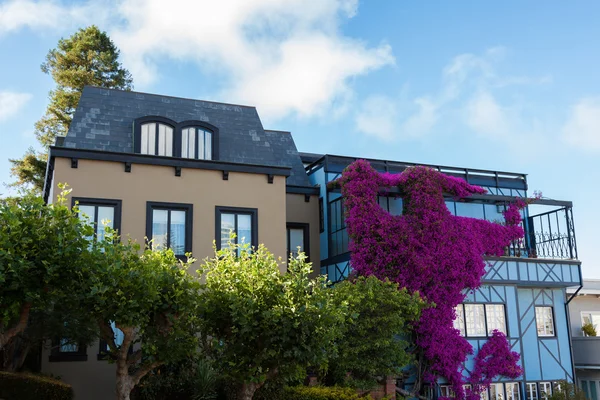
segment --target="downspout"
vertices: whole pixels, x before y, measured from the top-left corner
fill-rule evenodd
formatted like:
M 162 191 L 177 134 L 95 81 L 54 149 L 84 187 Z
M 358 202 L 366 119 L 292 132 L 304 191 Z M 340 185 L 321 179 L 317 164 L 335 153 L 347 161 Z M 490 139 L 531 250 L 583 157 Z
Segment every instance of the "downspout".
M 570 320 L 569 303 L 576 297 L 579 292 L 583 287 L 582 275 L 581 270 L 581 266 L 579 266 L 579 280 L 580 284 L 578 288 L 574 294 L 570 296 L 570 298 L 566 301 L 565 305 L 565 309 L 567 322 L 568 336 L 569 342 L 569 349 L 571 360 L 572 371 L 573 377 L 573 383 L 576 388 L 577 386 L 576 371 L 573 351 L 572 340 L 572 334 Z

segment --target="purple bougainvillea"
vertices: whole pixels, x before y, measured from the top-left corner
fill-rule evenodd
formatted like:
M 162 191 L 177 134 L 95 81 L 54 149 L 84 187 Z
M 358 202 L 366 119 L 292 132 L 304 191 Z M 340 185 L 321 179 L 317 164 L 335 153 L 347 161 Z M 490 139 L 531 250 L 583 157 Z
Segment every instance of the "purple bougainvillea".
M 453 326 L 455 307 L 464 301 L 465 292 L 479 287 L 485 271 L 484 256 L 500 256 L 512 241 L 524 236 L 519 209 L 526 205 L 522 200 L 515 202 L 504 212 L 505 224 L 495 223 L 483 220 L 452 215 L 445 204 L 444 194 L 462 198 L 487 192 L 483 188 L 471 185 L 461 179 L 445 175 L 433 169 L 421 166 L 408 168 L 401 174 L 377 173 L 367 161 L 359 160 L 348 166 L 339 179 L 332 184 L 341 186 L 345 202 L 347 231 L 349 235 L 352 267 L 359 275 L 374 275 L 381 279 L 389 279 L 412 291 L 416 291 L 435 306 L 425 310 L 416 325 L 416 344 L 426 367 L 421 370 L 423 380 L 434 382 L 440 377 L 447 379 L 452 386 L 457 398 L 464 399 L 466 395 L 462 385 L 470 382 L 473 386 L 472 392 L 477 393 L 497 375 L 517 376 L 521 374 L 518 362 L 519 356 L 511 351 L 503 334 L 495 332 L 476 357 L 476 365 L 470 380 L 463 380 L 464 361 L 473 351 L 471 346 Z M 377 198 L 380 191 L 399 186 L 405 203 L 402 216 L 393 216 L 379 206 Z

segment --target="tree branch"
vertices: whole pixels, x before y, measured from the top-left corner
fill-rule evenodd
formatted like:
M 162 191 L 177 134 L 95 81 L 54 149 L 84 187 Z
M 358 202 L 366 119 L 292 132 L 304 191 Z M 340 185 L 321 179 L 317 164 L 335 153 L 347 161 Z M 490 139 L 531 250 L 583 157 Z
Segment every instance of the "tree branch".
M 109 324 L 105 321 L 101 319 L 97 320 L 100 331 L 100 335 L 102 339 L 106 342 L 110 350 L 116 353 L 118 349 L 114 340 L 114 332 Z
M 142 357 L 142 351 L 143 350 L 139 349 L 137 350 L 131 354 L 128 355 L 127 362 L 128 365 L 133 365 L 140 361 Z
M 157 361 L 152 363 L 141 366 L 132 376 L 132 380 L 135 386 L 136 385 L 137 385 L 142 378 L 148 373 L 155 368 L 165 363 Z

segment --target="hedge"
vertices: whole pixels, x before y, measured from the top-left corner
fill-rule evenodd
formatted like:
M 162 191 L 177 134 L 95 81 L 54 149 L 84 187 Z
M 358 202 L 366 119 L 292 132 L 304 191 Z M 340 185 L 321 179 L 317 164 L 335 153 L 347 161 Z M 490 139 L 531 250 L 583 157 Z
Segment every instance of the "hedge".
M 12 373 L 0 371 L 0 399 L 7 400 L 72 400 L 74 396 L 73 391 L 71 386 L 60 381 L 46 377 L 22 373 Z
M 287 387 L 284 392 L 286 400 L 368 400 L 372 398 L 369 395 L 362 397 L 357 394 L 356 390 L 348 388 L 314 386 L 310 387 L 304 386 Z

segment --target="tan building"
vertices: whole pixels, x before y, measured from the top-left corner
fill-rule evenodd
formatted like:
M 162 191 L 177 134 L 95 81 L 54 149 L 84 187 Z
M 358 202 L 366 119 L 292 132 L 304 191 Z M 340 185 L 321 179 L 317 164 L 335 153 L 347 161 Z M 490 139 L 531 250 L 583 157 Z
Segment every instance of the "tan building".
M 191 251 L 196 258 L 203 259 L 213 254 L 213 241 L 218 246 L 226 245 L 230 231 L 235 231 L 239 240 L 253 245 L 264 244 L 270 251 L 282 258 L 282 273 L 290 250 L 302 247 L 319 272 L 319 189 L 310 184 L 290 133 L 264 130 L 255 108 L 123 91 L 85 87 L 68 134 L 51 147 L 44 196 L 50 202 L 59 191 L 58 183 L 67 183 L 73 189 L 68 199 L 73 204 L 78 201 L 81 210 L 102 230 L 101 220 L 110 220 L 113 227 L 141 243 L 147 238 L 173 249 L 177 256 Z M 72 384 L 78 399 L 96 400 L 114 398 L 115 369 L 101 354 L 102 346 L 99 342 L 88 346 L 61 345 L 59 340 L 42 355 L 42 372 L 61 376 L 65 382 Z

